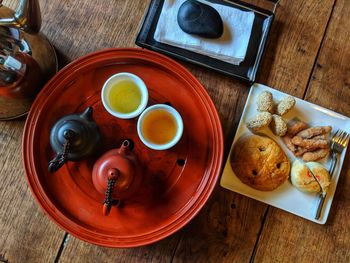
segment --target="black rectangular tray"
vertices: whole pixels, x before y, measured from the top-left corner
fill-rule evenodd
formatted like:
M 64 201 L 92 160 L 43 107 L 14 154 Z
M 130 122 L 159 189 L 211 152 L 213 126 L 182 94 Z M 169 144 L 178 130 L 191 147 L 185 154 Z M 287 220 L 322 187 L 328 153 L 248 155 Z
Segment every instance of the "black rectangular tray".
M 236 0 L 227 1 L 223 0 L 211 0 L 210 2 L 240 9 L 244 11 L 251 11 L 255 13 L 255 17 L 249 42 L 245 60 L 239 65 L 235 65 L 191 51 L 178 47 L 158 42 L 154 39 L 154 35 L 160 14 L 163 6 L 164 0 L 152 0 L 146 14 L 142 25 L 135 42 L 139 46 L 165 54 L 173 57 L 209 68 L 222 73 L 230 75 L 242 80 L 252 83 L 254 82 L 259 68 L 260 62 L 264 52 L 271 25 L 274 18 L 274 13 L 246 3 Z

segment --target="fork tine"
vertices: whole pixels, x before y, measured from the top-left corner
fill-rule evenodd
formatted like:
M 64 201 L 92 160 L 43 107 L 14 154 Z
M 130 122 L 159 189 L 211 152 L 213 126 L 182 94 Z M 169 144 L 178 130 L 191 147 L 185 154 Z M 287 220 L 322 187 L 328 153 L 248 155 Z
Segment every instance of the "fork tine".
M 346 135 L 346 132 L 342 130 L 340 136 L 339 134 L 338 142 L 340 145 Z
M 348 134 L 344 131 L 342 131 L 341 135 L 339 137 L 338 143 L 341 144 L 342 144 L 344 140 L 347 135 Z
M 337 130 L 334 134 L 331 140 L 334 142 L 338 137 L 338 135 L 341 131 L 342 130 Z
M 331 139 L 330 148 L 333 149 L 335 141 L 340 130 L 337 130 L 333 135 Z
M 343 138 L 342 142 L 341 143 L 343 147 L 346 147 L 349 141 L 349 133 L 348 135 L 345 131 L 344 135 L 345 135 Z
M 344 131 L 343 130 L 339 130 L 339 134 L 338 134 L 336 139 L 337 141 L 338 142 L 339 142 L 343 135 Z
M 332 140 L 334 142 L 332 143 L 339 144 L 339 142 L 342 136 L 343 132 L 342 130 L 338 130 L 337 135 L 336 133 Z

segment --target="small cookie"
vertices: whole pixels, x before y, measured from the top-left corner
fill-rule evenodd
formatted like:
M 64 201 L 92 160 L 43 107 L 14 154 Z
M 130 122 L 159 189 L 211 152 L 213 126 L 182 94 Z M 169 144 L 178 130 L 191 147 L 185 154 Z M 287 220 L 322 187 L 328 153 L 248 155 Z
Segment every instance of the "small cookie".
M 257 109 L 259 112 L 263 112 L 267 111 L 268 112 L 273 113 L 274 104 L 273 101 L 273 97 L 272 93 L 267 91 L 263 91 L 262 94 L 261 92 L 257 98 Z
M 257 131 L 269 125 L 272 119 L 272 117 L 271 113 L 267 112 L 263 112 L 259 113 L 252 118 L 248 120 L 248 121 L 246 124 L 247 128 L 253 131 Z
M 276 113 L 281 116 L 285 114 L 291 110 L 294 106 L 296 102 L 294 98 L 291 96 L 286 96 L 279 102 L 276 109 Z
M 281 116 L 274 114 L 272 116 L 272 120 L 270 123 L 270 127 L 273 133 L 278 136 L 282 137 L 282 136 L 286 135 L 287 131 L 287 125 L 286 123 Z

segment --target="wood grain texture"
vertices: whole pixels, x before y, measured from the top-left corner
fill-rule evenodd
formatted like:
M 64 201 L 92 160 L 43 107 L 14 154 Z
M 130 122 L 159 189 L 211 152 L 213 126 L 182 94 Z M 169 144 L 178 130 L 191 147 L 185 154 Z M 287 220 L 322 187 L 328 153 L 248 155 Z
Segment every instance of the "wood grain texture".
M 226 260 L 230 262 L 241 262 L 248 261 L 252 253 L 267 205 L 223 189 L 218 185 L 211 198 L 199 214 L 183 231 L 183 236 L 174 256 L 173 262 L 220 262 Z M 239 121 L 249 90 L 249 86 L 233 79 L 198 67 L 186 64 L 186 67 L 204 84 L 217 107 L 222 122 L 225 141 L 225 159 L 228 154 L 229 148 Z
M 44 1 L 40 1 L 43 15 L 43 26 L 42 31 L 54 45 L 59 54 L 60 60 L 60 67 L 80 56 L 105 48 L 118 47 L 133 47 L 138 29 L 141 24 L 144 13 L 148 5 L 149 1 L 133 1 L 117 0 L 95 1 L 66 0 L 60 1 Z
M 267 211 L 267 206 L 259 202 L 228 192 L 217 189 L 211 200 L 197 218 L 192 222 L 182 238 L 174 257 L 174 262 L 248 262 L 254 252 L 255 243 L 263 223 L 264 216 Z M 258 81 L 299 97 L 302 97 L 306 89 L 309 77 L 312 72 L 313 65 L 331 12 L 327 7 L 332 7 L 331 1 L 281 1 L 277 11 L 265 57 L 263 61 Z M 236 125 L 229 125 L 238 122 L 244 105 L 240 103 L 245 101 L 246 94 L 239 94 L 243 86 L 239 83 L 228 85 L 223 83 L 220 77 L 219 86 L 222 93 L 221 97 L 217 96 L 217 92 L 207 87 L 210 94 L 215 102 L 230 108 L 236 105 L 233 109 L 236 113 L 223 121 L 225 128 L 235 132 Z M 225 93 L 229 94 L 236 90 L 236 97 L 232 97 L 230 102 L 226 102 Z M 227 150 L 232 140 L 229 133 L 225 134 Z M 203 82 L 206 83 L 215 80 L 215 76 Z M 200 80 L 200 73 L 194 72 Z
M 55 258 L 65 232 L 58 229 L 42 212 L 31 194 L 27 184 L 22 166 L 21 153 L 21 137 L 23 128 L 24 120 L 19 121 L 0 122 L 0 221 L 0 255 L 9 262 L 53 262 Z
M 345 221 L 349 212 L 349 199 L 346 195 L 345 188 L 349 183 L 344 173 L 339 183 L 344 185 L 343 190 L 336 193 L 336 201 L 332 208 L 340 211 L 330 219 L 330 224 L 337 222 L 337 228 L 319 226 L 277 209 L 269 208 L 265 204 L 228 191 L 217 186 L 209 201 L 195 219 L 182 230 L 171 236 L 155 244 L 135 249 L 109 249 L 88 244 L 71 236 L 65 244 L 59 262 L 248 262 L 254 253 L 257 262 L 288 262 L 302 260 L 303 255 L 308 256 L 318 248 L 328 260 L 334 251 L 339 262 L 348 262 L 349 226 Z M 109 47 L 133 47 L 138 30 L 150 1 L 124 0 L 88 1 L 80 0 L 40 0 L 43 17 L 43 32 L 57 49 L 61 66 L 78 57 L 94 51 Z M 63 238 L 64 233 L 42 214 L 31 196 L 24 180 L 20 155 L 20 137 L 23 127 L 23 120 L 16 122 L 0 123 L 0 129 L 7 136 L 0 135 L 0 162 L 5 164 L 6 170 L 0 170 L 0 192 L 1 198 L 6 195 L 7 201 L 0 203 L 0 260 L 3 256 L 11 262 L 53 262 Z M 268 85 L 301 98 L 306 90 L 331 12 L 334 0 L 292 0 L 282 0 L 278 8 L 266 52 L 257 81 Z M 348 34 L 340 27 L 349 12 L 347 0 L 338 1 L 327 34 L 326 40 L 319 57 L 319 66 L 315 69 L 307 98 L 329 108 L 333 107 L 346 114 L 350 109 L 344 103 L 337 105 L 338 95 L 349 96 L 349 79 L 345 77 L 349 67 L 341 56 L 333 61 L 340 60 L 341 72 L 331 66 L 326 65 L 334 53 L 333 49 L 340 34 Z M 227 155 L 244 106 L 249 89 L 248 85 L 204 68 L 181 62 L 197 77 L 206 88 L 218 110 L 223 127 L 225 142 L 225 157 Z M 319 98 L 325 83 L 331 84 L 334 75 L 342 77 L 344 85 L 340 92 L 329 89 L 331 101 L 326 98 Z M 348 49 L 348 42 L 343 40 L 336 50 Z M 18 1 L 14 0 L 6 0 L 5 5 L 15 7 Z M 7 177 L 7 173 L 18 174 L 19 182 Z M 24 206 L 22 210 L 12 209 L 12 201 L 17 207 Z M 322 236 L 322 240 L 317 244 L 318 239 L 314 231 Z M 251 3 L 261 3 L 263 0 L 250 0 Z M 302 241 L 306 233 L 309 237 L 306 242 Z M 348 176 L 349 166 L 343 169 Z M 341 250 L 336 250 L 336 245 L 340 245 Z M 3 191 L 5 186 L 11 191 Z M 327 254 L 329 247 L 331 252 Z
M 348 18 L 350 11 L 350 2 L 346 0 L 341 0 L 336 2 L 331 20 L 314 70 L 306 96 L 306 99 L 314 103 L 336 111 L 347 116 L 350 116 L 350 22 Z
M 349 163 L 350 159 L 349 153 L 345 160 L 338 184 L 327 225 L 319 225 L 281 211 L 277 209 L 272 209 L 267 218 L 258 246 L 255 258 L 256 262 L 350 262 L 350 223 L 348 219 L 350 211 L 350 198 L 348 192 L 350 185 L 350 168 Z M 350 9 L 350 2 L 346 0 L 337 0 L 334 9 L 312 76 L 305 99 L 312 102 L 350 116 L 350 83 L 349 79 L 350 67 L 349 63 L 350 55 L 349 41 L 350 37 L 350 23 L 348 16 Z
M 149 262 L 171 262 L 174 251 L 178 242 L 180 233 L 177 233 L 154 244 L 137 248 L 129 249 L 122 249 L 104 248 L 80 241 L 80 240 L 70 236 L 66 246 L 60 258 L 60 263 L 71 263 L 69 262 L 79 263 L 112 262 L 126 262 L 130 263 Z
M 332 8 L 334 0 L 326 0 L 322 1 L 316 0 L 295 0 L 291 1 L 285 0 L 281 0 L 276 10 L 276 16 L 271 30 L 266 54 L 263 61 L 257 82 L 262 83 L 300 98 L 302 98 L 306 90 L 309 78 L 311 74 L 316 56 L 319 49 Z
M 25 119 L 23 118 L 17 121 L 0 122 L 0 227 L 0 262 L 52 262 L 55 260 L 64 232 L 52 223 L 43 213 L 34 199 L 27 184 L 22 164 L 21 151 L 21 139 Z M 4 5 L 14 9 L 17 7 L 18 1 L 13 0 L 9 1 L 3 1 Z
M 2 1 L 2 5 L 3 5 L 10 8 L 14 10 L 16 9 L 19 2 L 18 0 L 4 0 Z
M 43 213 L 34 199 L 27 184 L 22 164 L 21 151 L 21 139 L 25 119 L 23 118 L 17 121 L 0 122 L 0 222 L 0 262 L 53 262 L 56 257 L 64 232 L 55 226 Z M 17 7 L 18 1 L 14 0 L 4 0 L 4 5 L 14 9 Z

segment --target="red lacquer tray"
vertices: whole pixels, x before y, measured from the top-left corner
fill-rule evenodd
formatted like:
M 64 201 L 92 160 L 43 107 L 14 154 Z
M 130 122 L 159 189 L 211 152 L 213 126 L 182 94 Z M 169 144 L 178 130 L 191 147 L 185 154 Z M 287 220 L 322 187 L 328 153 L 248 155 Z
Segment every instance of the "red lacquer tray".
M 83 240 L 99 245 L 113 247 L 133 247 L 148 244 L 159 240 L 175 232 L 191 220 L 205 204 L 216 184 L 221 170 L 223 154 L 223 137 L 219 117 L 213 104 L 205 89 L 193 75 L 178 63 L 162 55 L 150 51 L 130 49 L 108 49 L 85 56 L 71 63 L 58 73 L 45 87 L 34 102 L 26 122 L 23 140 L 23 157 L 27 179 L 34 196 L 40 205 L 54 222 L 73 235 Z M 131 72 L 141 77 L 148 87 L 150 99 L 148 104 L 169 103 L 178 110 L 184 120 L 184 134 L 179 143 L 170 150 L 157 151 L 146 148 L 138 138 L 136 130 L 137 119 L 125 120 L 118 119 L 108 114 L 103 107 L 99 97 L 103 83 L 112 75 L 119 72 Z M 109 149 L 118 148 L 125 138 L 133 140 L 135 146 L 134 150 L 141 162 L 143 169 L 143 181 L 141 190 L 119 208 L 113 207 L 109 216 L 102 216 L 102 205 L 105 196 L 98 193 L 93 186 L 91 175 L 93 165 L 97 158 Z M 54 155 L 49 144 L 50 129 L 57 120 L 65 115 L 82 111 L 88 106 L 93 106 L 93 117 L 99 126 L 102 136 L 101 150 L 89 159 L 81 162 L 68 162 L 57 172 L 51 175 L 47 170 L 47 163 Z

